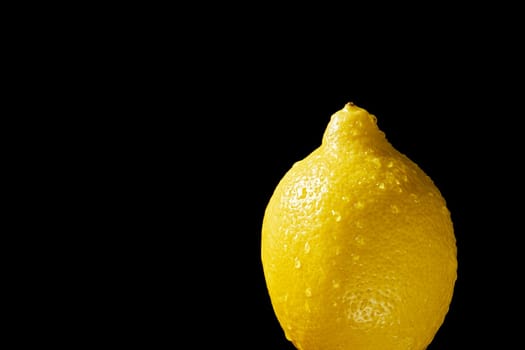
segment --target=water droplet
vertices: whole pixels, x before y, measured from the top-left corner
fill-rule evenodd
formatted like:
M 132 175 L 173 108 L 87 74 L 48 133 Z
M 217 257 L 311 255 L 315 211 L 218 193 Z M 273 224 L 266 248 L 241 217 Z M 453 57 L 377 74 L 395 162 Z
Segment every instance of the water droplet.
M 299 199 L 303 199 L 306 198 L 307 192 L 306 188 L 303 187 L 298 190 L 298 197 Z
M 412 193 L 409 195 L 413 202 L 415 203 L 419 203 L 420 201 L 417 195 L 413 193 Z
M 286 333 L 285 331 L 285 336 L 288 341 L 292 341 L 292 339 L 287 331 Z
M 341 247 L 339 246 L 338 245 L 335 249 L 335 253 L 336 255 L 340 255 L 341 253 Z
M 331 212 L 334 217 L 336 222 L 342 221 L 341 220 L 341 216 L 339 212 L 334 210 L 331 210 Z
M 286 252 L 288 249 L 288 245 L 286 244 L 283 245 L 283 250 Z
M 378 158 L 374 158 L 373 157 L 372 162 L 376 168 L 380 168 L 381 166 L 381 160 Z
M 339 281 L 334 279 L 333 281 L 332 279 L 332 284 L 333 288 L 337 289 L 338 288 L 340 287 L 340 283 Z
M 299 258 L 297 256 L 294 260 L 294 265 L 296 269 L 302 268 L 301 267 L 301 262 Z
M 352 260 L 355 262 L 359 261 L 360 257 L 361 256 L 353 254 L 352 256 Z
M 393 161 L 389 161 L 387 164 L 388 169 L 389 168 L 392 168 L 394 164 Z
M 283 295 L 279 296 L 278 295 L 278 299 L 280 302 L 284 302 L 284 303 L 288 301 L 288 294 Z
M 362 201 L 358 201 L 354 203 L 354 207 L 357 209 L 363 209 L 365 205 Z
M 378 183 L 378 185 L 379 189 L 384 190 L 385 188 L 385 184 L 382 182 Z
M 305 242 L 304 249 L 304 251 L 307 255 L 310 251 L 310 246 L 309 242 Z
M 358 245 L 363 246 L 365 244 L 365 240 L 363 236 L 359 235 L 356 235 L 354 239 Z
M 312 293 L 311 288 L 307 288 L 306 287 L 305 292 L 306 297 L 311 297 L 312 295 Z
M 396 205 L 391 205 L 390 208 L 392 213 L 394 214 L 398 214 L 400 210 L 399 209 Z
M 343 202 L 349 203 L 347 202 L 349 202 L 349 198 L 346 196 L 342 196 L 341 198 Z
M 362 222 L 358 220 L 355 222 L 355 226 L 360 229 L 362 229 L 364 226 Z

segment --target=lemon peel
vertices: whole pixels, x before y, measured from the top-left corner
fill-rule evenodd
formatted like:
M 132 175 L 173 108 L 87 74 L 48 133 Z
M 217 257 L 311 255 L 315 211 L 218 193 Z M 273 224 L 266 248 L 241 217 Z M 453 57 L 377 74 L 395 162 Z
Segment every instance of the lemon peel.
M 264 213 L 261 240 L 261 256 L 266 283 L 274 311 L 287 339 L 300 350 L 365 349 L 426 349 L 444 321 L 452 299 L 457 273 L 457 249 L 451 215 L 439 190 L 419 166 L 392 146 L 378 127 L 376 117 L 353 103 L 349 103 L 332 115 L 324 133 L 321 145 L 305 158 L 295 163 L 277 184 Z

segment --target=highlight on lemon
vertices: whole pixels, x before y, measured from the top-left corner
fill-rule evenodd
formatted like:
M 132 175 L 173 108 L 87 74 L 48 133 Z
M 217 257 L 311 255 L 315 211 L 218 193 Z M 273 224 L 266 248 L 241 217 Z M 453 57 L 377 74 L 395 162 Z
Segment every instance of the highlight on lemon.
M 291 167 L 276 186 L 264 213 L 261 237 L 261 255 L 265 279 L 272 306 L 286 338 L 301 350 L 369 349 L 408 350 L 423 350 L 430 344 L 444 321 L 451 302 L 457 275 L 457 248 L 451 216 L 442 195 L 434 183 L 419 166 L 392 146 L 378 127 L 376 117 L 351 102 L 331 116 L 319 147 Z

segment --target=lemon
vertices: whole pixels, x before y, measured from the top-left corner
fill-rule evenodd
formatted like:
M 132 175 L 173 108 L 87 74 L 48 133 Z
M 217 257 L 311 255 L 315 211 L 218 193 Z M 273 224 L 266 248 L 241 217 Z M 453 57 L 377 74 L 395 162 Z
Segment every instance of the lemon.
M 261 256 L 268 293 L 277 318 L 288 339 L 300 350 L 364 349 L 413 350 L 426 349 L 443 323 L 450 306 L 457 276 L 457 247 L 450 212 L 442 195 L 431 179 L 412 161 L 393 147 L 378 127 L 376 117 L 350 102 L 331 116 L 323 137 L 321 145 L 301 161 L 296 162 L 277 185 L 265 209 L 262 227 Z

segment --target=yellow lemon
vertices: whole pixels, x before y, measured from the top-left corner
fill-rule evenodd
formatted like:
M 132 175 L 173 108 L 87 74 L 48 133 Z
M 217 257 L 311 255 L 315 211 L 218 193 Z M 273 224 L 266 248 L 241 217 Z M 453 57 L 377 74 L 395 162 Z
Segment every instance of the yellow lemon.
M 262 228 L 261 256 L 266 283 L 274 311 L 287 339 L 300 350 L 364 349 L 387 350 L 421 350 L 428 346 L 443 323 L 451 302 L 457 275 L 457 257 L 456 242 L 450 213 L 440 192 L 431 179 L 412 161 L 393 147 L 377 125 L 376 117 L 356 105 L 349 103 L 332 116 L 324 133 L 321 145 L 287 172 L 276 187 L 265 210 Z

